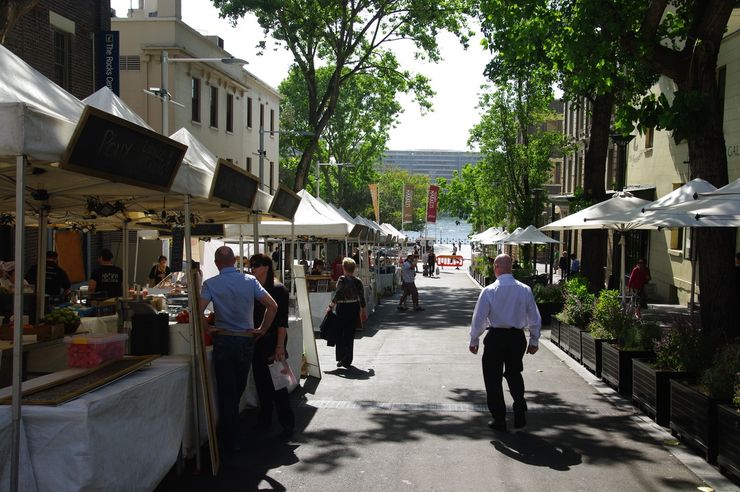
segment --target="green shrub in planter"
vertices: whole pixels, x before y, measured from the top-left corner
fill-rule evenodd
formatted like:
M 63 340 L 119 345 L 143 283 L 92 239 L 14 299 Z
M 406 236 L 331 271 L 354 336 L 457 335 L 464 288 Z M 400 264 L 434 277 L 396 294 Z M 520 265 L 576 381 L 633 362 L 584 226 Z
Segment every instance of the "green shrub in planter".
M 707 367 L 711 351 L 700 329 L 688 317 L 674 317 L 669 326 L 662 328 L 661 335 L 656 341 L 653 348 L 656 355 L 655 366 L 663 370 L 667 370 L 697 374 Z
M 619 340 L 620 336 L 625 330 L 627 326 L 633 324 L 633 319 L 623 312 L 618 290 L 603 290 L 599 295 L 594 305 L 593 315 L 591 320 L 587 327 L 592 337 L 599 339 Z
M 716 353 L 715 357 L 711 366 L 702 373 L 701 382 L 707 389 L 711 397 L 718 401 L 731 401 L 736 394 L 736 386 L 738 375 L 740 372 L 740 344 L 735 343 L 719 348 Z
M 593 313 L 595 296 L 589 292 L 586 278 L 581 276 L 576 276 L 566 281 L 564 289 L 564 310 L 556 316 L 562 322 L 575 326 L 586 327 L 590 321 Z
M 564 299 L 564 295 L 562 286 L 557 284 L 547 284 L 549 285 L 536 284 L 533 288 L 533 294 L 537 303 L 539 304 L 552 303 L 563 303 Z

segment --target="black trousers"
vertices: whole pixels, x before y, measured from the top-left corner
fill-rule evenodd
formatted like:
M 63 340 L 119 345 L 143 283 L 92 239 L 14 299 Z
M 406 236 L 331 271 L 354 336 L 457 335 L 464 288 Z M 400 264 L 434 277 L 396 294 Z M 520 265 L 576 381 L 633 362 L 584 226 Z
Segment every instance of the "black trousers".
M 524 397 L 524 383 L 522 375 L 523 367 L 523 357 L 527 348 L 527 342 L 523 329 L 500 329 L 490 328 L 483 342 L 485 347 L 482 359 L 482 367 L 487 396 L 487 405 L 494 419 L 505 419 L 506 409 L 502 385 L 502 378 L 506 378 L 514 402 L 513 407 L 514 412 L 525 411 L 527 407 Z
M 257 340 L 252 363 L 252 368 L 256 387 L 260 403 L 258 418 L 259 422 L 266 426 L 272 422 L 273 408 L 277 411 L 278 421 L 284 429 L 292 429 L 295 425 L 295 418 L 290 404 L 289 389 L 285 388 L 275 391 L 268 366 L 273 360 L 278 334 L 271 332 Z
M 352 363 L 353 357 L 354 336 L 359 317 L 360 309 L 360 302 L 353 302 L 351 303 L 339 303 L 336 305 L 337 323 L 337 338 L 335 348 L 336 361 L 342 361 L 349 366 Z

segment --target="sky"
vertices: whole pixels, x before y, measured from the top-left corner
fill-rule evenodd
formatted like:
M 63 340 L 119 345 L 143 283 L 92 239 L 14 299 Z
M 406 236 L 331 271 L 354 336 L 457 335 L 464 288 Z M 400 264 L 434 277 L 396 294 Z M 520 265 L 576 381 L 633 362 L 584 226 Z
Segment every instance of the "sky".
M 463 151 L 470 150 L 467 143 L 470 128 L 478 121 L 477 103 L 481 85 L 486 83 L 482 71 L 491 57 L 479 45 L 480 38 L 471 40 L 469 49 L 464 51 L 454 36 L 442 33 L 439 40 L 443 61 L 438 64 L 419 63 L 415 60 L 409 43 L 398 43 L 393 49 L 404 67 L 412 71 L 422 73 L 431 79 L 431 85 L 436 94 L 433 100 L 434 110 L 423 115 L 411 97 L 399 96 L 404 109 L 397 127 L 390 131 L 389 150 L 411 150 L 430 149 Z M 183 21 L 205 35 L 219 35 L 225 42 L 225 49 L 236 57 L 250 61 L 245 68 L 264 81 L 276 88 L 285 77 L 292 61 L 290 54 L 285 50 L 269 51 L 263 56 L 257 56 L 256 43 L 262 39 L 262 31 L 253 17 L 245 17 L 233 29 L 227 20 L 218 18 L 218 10 L 214 8 L 210 0 L 182 0 L 182 13 Z M 118 17 L 125 17 L 130 6 L 138 7 L 138 0 L 111 0 L 111 7 L 115 9 Z

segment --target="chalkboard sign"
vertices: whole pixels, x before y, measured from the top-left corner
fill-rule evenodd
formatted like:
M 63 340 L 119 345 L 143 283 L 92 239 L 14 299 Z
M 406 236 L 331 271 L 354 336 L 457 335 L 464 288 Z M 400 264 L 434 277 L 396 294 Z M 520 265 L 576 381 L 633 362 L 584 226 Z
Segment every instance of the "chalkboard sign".
M 209 199 L 225 204 L 237 206 L 247 210 L 251 210 L 256 199 L 259 182 L 259 178 L 227 161 L 219 159 L 214 175 L 209 196 Z
M 271 203 L 268 213 L 274 216 L 280 217 L 287 220 L 292 221 L 302 198 L 284 185 L 280 185 Z
M 87 105 L 60 162 L 61 168 L 117 182 L 124 183 L 158 191 L 168 192 L 187 149 L 187 146 L 123 119 Z

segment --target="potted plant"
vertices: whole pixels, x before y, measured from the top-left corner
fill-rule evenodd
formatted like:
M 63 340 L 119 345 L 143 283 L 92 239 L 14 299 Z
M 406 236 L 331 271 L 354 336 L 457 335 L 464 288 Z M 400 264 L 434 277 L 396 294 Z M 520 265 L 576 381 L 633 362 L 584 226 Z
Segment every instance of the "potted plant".
M 702 365 L 708 354 L 702 348 L 705 344 L 701 333 L 689 317 L 674 317 L 671 323 L 661 329 L 661 335 L 654 345 L 655 359 L 633 359 L 633 383 L 632 398 L 634 402 L 656 421 L 659 425 L 668 426 L 670 419 L 670 379 L 680 377 L 687 378 L 696 377 L 702 369 Z
M 540 284 L 536 284 L 533 288 L 533 292 L 542 320 L 542 325 L 550 325 L 552 321 L 552 315 L 558 313 L 563 309 L 563 289 L 561 285 L 555 284 L 544 285 Z
M 726 404 L 732 400 L 736 375 L 740 370 L 740 345 L 736 343 L 723 346 L 716 350 L 712 364 L 703 373 L 696 385 L 671 379 L 671 392 L 670 427 L 672 432 L 677 435 L 686 443 L 699 449 L 709 463 L 716 463 L 718 451 L 718 404 Z
M 593 312 L 595 295 L 588 291 L 588 284 L 586 278 L 578 275 L 566 281 L 564 289 L 564 309 L 555 316 L 560 321 L 559 328 L 559 342 L 562 349 L 578 360 L 580 360 L 581 348 L 581 334 L 591 319 Z
M 655 341 L 661 334 L 659 325 L 654 322 L 639 320 L 623 313 L 614 324 L 617 330 L 615 334 L 615 341 L 610 343 L 602 343 L 602 351 L 601 374 L 602 380 L 613 386 L 618 392 L 629 395 L 632 393 L 632 359 L 639 358 L 654 358 L 654 353 L 652 349 Z
M 733 401 L 731 405 L 718 405 L 718 432 L 719 436 L 718 449 L 718 463 L 721 471 L 728 471 L 740 479 L 740 373 L 737 373 L 735 380 L 735 389 L 733 397 Z
M 595 303 L 592 319 L 587 326 L 587 330 L 581 334 L 581 362 L 586 368 L 595 373 L 597 377 L 601 377 L 602 365 L 602 343 L 617 340 L 617 335 L 621 330 L 621 325 L 627 322 L 621 308 L 618 290 L 604 290 L 599 295 Z

